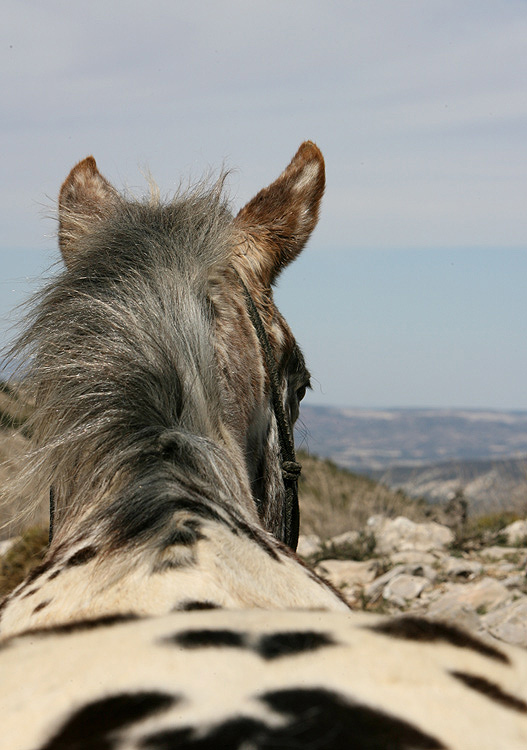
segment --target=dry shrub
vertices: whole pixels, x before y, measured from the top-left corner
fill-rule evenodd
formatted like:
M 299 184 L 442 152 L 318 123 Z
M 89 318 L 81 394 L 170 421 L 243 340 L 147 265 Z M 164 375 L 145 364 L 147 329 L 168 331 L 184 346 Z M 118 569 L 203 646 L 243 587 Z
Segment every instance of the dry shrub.
M 33 527 L 26 530 L 22 536 L 0 560 L 0 598 L 6 595 L 22 581 L 33 567 L 37 565 L 43 559 L 48 543 L 48 530 L 41 527 Z

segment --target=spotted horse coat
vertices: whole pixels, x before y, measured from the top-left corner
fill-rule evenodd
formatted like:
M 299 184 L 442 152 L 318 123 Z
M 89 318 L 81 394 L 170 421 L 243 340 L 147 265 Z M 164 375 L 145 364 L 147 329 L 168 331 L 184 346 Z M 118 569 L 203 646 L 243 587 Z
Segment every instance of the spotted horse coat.
M 335 590 L 302 564 L 293 551 L 277 430 L 265 360 L 246 307 L 241 280 L 250 291 L 269 336 L 280 378 L 283 403 L 292 426 L 309 378 L 300 349 L 273 301 L 272 285 L 280 271 L 299 254 L 315 225 L 324 186 L 324 162 L 318 147 L 304 142 L 286 170 L 233 217 L 222 196 L 221 185 L 200 186 L 164 204 L 155 192 L 142 201 L 119 195 L 100 174 L 92 157 L 76 165 L 62 186 L 59 202 L 59 241 L 66 269 L 36 297 L 25 331 L 13 350 L 37 405 L 30 425 L 36 445 L 16 486 L 38 494 L 53 485 L 56 504 L 54 535 L 46 558 L 1 605 L 0 680 L 0 749 L 13 750 L 170 750 L 301 748 L 524 750 L 527 746 L 527 653 L 502 644 L 484 643 L 452 626 L 415 617 L 385 618 L 351 611 Z

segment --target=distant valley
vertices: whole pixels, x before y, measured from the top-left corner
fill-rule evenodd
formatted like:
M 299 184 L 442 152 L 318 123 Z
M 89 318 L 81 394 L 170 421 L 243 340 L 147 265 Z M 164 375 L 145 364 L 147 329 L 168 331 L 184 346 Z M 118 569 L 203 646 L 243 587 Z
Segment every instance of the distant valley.
M 447 500 L 458 489 L 462 488 L 470 502 L 480 509 L 487 508 L 527 506 L 527 412 L 509 412 L 474 410 L 411 409 L 367 410 L 306 405 L 302 410 L 295 441 L 311 453 L 332 459 L 336 464 L 380 480 L 392 488 L 401 488 L 414 497 L 424 497 L 435 502 Z

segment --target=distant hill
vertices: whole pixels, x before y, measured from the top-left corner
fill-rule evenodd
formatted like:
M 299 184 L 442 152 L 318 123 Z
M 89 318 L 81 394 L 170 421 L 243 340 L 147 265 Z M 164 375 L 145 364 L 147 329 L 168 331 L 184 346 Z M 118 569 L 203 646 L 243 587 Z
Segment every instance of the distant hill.
M 487 459 L 519 458 L 527 455 L 527 412 L 509 412 L 474 410 L 411 409 L 367 410 L 306 405 L 301 412 L 301 421 L 297 433 L 297 442 L 318 455 L 329 457 L 340 465 L 357 470 L 365 469 L 370 470 L 404 465 L 420 466 L 453 460 L 468 461 Z
M 432 502 L 444 502 L 451 498 L 458 489 L 462 489 L 465 497 L 473 508 L 480 512 L 495 510 L 502 508 L 515 509 L 522 513 L 527 512 L 527 459 L 515 459 L 468 461 L 453 461 L 425 466 L 397 466 L 384 470 L 376 470 L 365 472 L 370 476 L 386 484 L 394 489 L 400 489 L 412 497 L 422 497 Z
M 301 423 L 297 432 L 297 442 L 317 454 L 331 459 L 339 465 L 382 481 L 394 489 L 400 488 L 413 497 L 424 497 L 434 502 L 448 500 L 458 488 L 463 489 L 473 508 L 479 511 L 500 508 L 527 509 L 527 411 L 505 412 L 477 410 L 433 410 L 411 409 L 389 410 L 366 410 L 313 406 L 307 406 L 302 409 Z

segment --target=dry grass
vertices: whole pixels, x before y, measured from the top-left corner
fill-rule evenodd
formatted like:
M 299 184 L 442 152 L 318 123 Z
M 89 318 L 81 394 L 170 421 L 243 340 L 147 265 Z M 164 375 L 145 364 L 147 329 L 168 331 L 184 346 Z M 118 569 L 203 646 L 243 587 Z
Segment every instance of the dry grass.
M 308 534 L 315 533 L 325 539 L 349 530 L 362 530 L 371 515 L 381 514 L 391 517 L 402 515 L 414 521 L 423 521 L 430 520 L 430 507 L 423 501 L 413 500 L 400 491 L 394 491 L 368 478 L 340 468 L 330 461 L 321 459 L 299 452 L 299 460 L 303 468 L 299 486 L 299 491 L 301 514 L 301 533 Z
M 18 475 L 24 464 L 24 457 L 28 449 L 28 440 L 19 430 L 9 429 L 0 429 L 0 540 L 14 537 L 21 534 L 30 525 L 46 525 L 49 511 L 49 498 L 45 497 L 41 498 L 36 510 L 29 519 L 24 510 L 33 505 L 30 497 L 23 494 L 17 494 L 9 490 L 9 485 Z
M 26 530 L 22 536 L 0 560 L 0 598 L 6 595 L 22 581 L 33 567 L 37 565 L 43 559 L 48 543 L 48 530 L 40 527 L 33 527 Z

